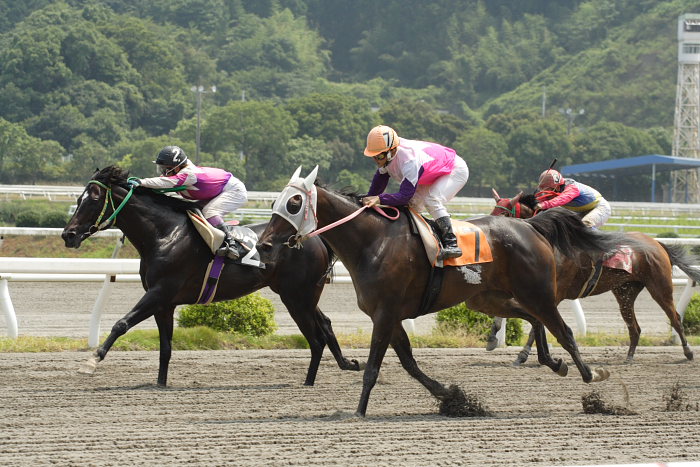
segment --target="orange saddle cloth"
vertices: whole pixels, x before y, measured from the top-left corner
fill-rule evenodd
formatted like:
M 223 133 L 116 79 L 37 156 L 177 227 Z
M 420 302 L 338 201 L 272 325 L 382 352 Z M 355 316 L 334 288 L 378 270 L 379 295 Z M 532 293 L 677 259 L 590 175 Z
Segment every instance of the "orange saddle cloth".
M 469 264 L 473 264 L 489 262 L 493 261 L 491 250 L 490 246 L 484 233 L 479 227 L 469 222 L 463 221 L 452 220 L 452 224 L 453 230 L 458 240 L 458 244 L 463 253 L 461 257 L 448 259 L 442 262 L 437 259 L 439 255 L 439 243 L 426 219 L 414 210 L 410 208 L 411 215 L 422 239 L 426 252 L 429 261 L 432 266 L 461 266 Z
M 464 221 L 452 220 L 452 227 L 458 241 L 458 245 L 463 253 L 461 257 L 444 260 L 444 266 L 460 266 L 470 264 L 484 263 L 493 261 L 493 259 L 490 246 L 484 233 L 479 227 L 471 223 Z

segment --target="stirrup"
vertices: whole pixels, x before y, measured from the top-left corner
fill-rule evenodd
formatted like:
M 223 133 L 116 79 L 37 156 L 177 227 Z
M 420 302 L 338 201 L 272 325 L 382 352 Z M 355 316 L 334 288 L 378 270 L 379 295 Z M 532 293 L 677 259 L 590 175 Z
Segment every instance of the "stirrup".
M 228 242 L 224 241 L 216 251 L 216 256 L 228 256 L 229 251 L 230 253 L 231 248 L 230 244 Z

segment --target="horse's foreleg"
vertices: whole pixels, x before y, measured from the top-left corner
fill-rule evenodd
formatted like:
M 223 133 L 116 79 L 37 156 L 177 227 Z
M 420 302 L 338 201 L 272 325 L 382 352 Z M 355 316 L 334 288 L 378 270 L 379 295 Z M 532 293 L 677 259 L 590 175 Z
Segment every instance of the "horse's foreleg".
M 94 374 L 98 363 L 103 360 L 115 341 L 132 327 L 153 315 L 157 302 L 155 294 L 150 291 L 143 296 L 132 310 L 114 324 L 109 335 L 105 340 L 100 347 L 98 347 L 88 360 L 79 368 L 78 372 L 84 374 Z
M 391 344 L 397 355 L 404 369 L 414 378 L 424 385 L 433 396 L 441 400 L 449 396 L 449 392 L 445 386 L 428 376 L 420 370 L 413 356 L 409 338 L 401 324 L 394 327 Z
M 165 387 L 167 383 L 168 369 L 172 351 L 172 342 L 174 322 L 173 316 L 175 307 L 171 306 L 161 310 L 155 314 L 155 319 L 159 330 L 160 344 L 160 352 L 159 369 L 157 383 L 160 386 Z
M 367 362 L 363 376 L 363 386 L 356 413 L 356 415 L 364 417 L 365 416 L 371 391 L 376 383 L 381 365 L 392 336 L 392 332 L 396 324 L 392 314 L 388 313 L 381 314 L 381 312 L 373 315 L 373 327 L 370 350 Z

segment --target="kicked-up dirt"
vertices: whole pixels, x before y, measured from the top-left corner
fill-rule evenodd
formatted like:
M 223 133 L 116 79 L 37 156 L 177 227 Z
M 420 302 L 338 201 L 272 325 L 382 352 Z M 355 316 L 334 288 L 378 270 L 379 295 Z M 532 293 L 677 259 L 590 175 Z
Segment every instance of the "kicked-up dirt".
M 530 361 L 521 369 L 510 366 L 517 349 L 416 349 L 417 364 L 430 376 L 445 384 L 457 384 L 493 414 L 489 417 L 451 418 L 438 415 L 438 407 L 431 395 L 402 369 L 393 351 L 389 350 L 370 400 L 366 419 L 354 417 L 362 385 L 362 372 L 341 372 L 330 357 L 324 358 L 314 387 L 302 386 L 309 356 L 308 351 L 174 351 L 167 390 L 155 386 L 158 366 L 158 352 L 111 352 L 91 377 L 77 374 L 78 366 L 88 358 L 88 352 L 0 354 L 0 465 L 17 466 L 56 465 L 324 465 L 410 466 L 470 465 L 477 466 L 609 464 L 700 460 L 700 374 L 697 363 L 686 361 L 679 347 L 640 347 L 633 364 L 623 364 L 625 348 L 582 348 L 583 359 L 592 367 L 606 367 L 612 374 L 608 381 L 588 385 L 583 383 L 569 356 L 559 347 L 553 352 L 569 364 L 569 376 L 562 378 Z M 585 414 L 581 399 L 595 390 L 599 399 L 609 406 L 629 408 L 628 415 Z M 346 355 L 364 361 L 368 350 L 346 350 Z M 673 406 L 682 409 L 669 411 L 669 397 L 687 399 Z

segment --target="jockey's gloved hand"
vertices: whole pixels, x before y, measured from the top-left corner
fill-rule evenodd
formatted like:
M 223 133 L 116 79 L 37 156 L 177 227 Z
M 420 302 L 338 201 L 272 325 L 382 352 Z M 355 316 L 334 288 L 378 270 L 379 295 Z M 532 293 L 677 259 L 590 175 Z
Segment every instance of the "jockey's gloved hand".
M 140 185 L 141 185 L 141 183 L 140 179 L 136 178 L 132 178 L 127 181 L 127 186 L 130 188 L 134 188 Z

